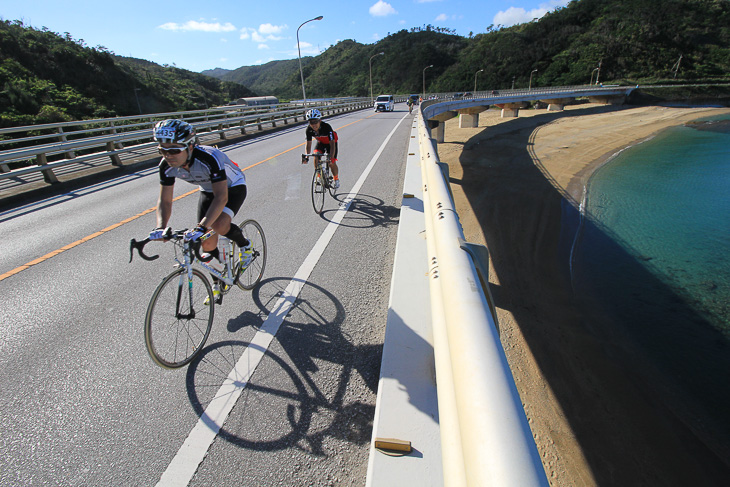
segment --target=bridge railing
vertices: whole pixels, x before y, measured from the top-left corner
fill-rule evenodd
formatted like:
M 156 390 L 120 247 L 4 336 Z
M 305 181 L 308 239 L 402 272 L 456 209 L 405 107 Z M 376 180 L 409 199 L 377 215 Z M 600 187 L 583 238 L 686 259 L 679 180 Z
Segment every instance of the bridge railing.
M 488 292 L 488 277 L 478 259 L 479 247 L 465 243 L 463 232 L 448 185 L 448 176 L 444 175 L 424 112 L 438 112 L 437 104 L 447 106 L 440 109 L 448 110 L 453 102 L 433 100 L 421 104 L 418 128 L 424 190 L 424 207 L 428 253 L 431 307 L 442 454 L 444 485 L 545 486 L 548 481 L 500 340 L 493 306 Z M 479 100 L 471 100 L 474 105 L 479 105 Z
M 276 127 L 278 123 L 287 124 L 304 118 L 304 107 L 287 104 L 274 107 L 252 107 L 237 105 L 190 111 L 173 112 L 45 124 L 0 129 L 0 160 L 0 180 L 39 171 L 43 172 L 45 181 L 49 183 L 58 182 L 52 169 L 71 164 L 77 164 L 107 156 L 113 165 L 121 166 L 120 154 L 154 148 L 155 144 L 151 139 L 151 129 L 157 121 L 169 118 L 181 118 L 191 123 L 196 129 L 198 140 L 210 137 L 225 139 L 233 133 L 243 134 L 252 129 L 262 130 L 264 125 Z M 323 101 L 316 105 L 325 116 L 370 107 L 369 98 L 351 98 Z M 11 164 L 21 166 L 11 170 Z M 307 108 L 316 107 L 308 103 Z

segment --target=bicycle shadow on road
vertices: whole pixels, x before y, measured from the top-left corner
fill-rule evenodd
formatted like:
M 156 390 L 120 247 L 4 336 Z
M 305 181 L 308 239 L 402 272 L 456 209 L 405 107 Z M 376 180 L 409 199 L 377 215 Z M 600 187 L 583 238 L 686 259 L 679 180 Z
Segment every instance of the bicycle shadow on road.
M 208 345 L 189 366 L 186 379 L 189 399 L 195 413 L 200 417 L 248 346 L 263 354 L 261 362 L 247 383 L 230 415 L 220 430 L 219 437 L 235 445 L 253 452 L 284 452 L 285 458 L 291 458 L 286 451 L 292 449 L 316 457 L 328 457 L 344 454 L 357 446 L 367 452 L 370 440 L 382 349 L 382 344 L 366 343 L 369 333 L 356 337 L 360 323 L 349 323 L 344 306 L 334 295 L 321 287 L 308 282 L 266 351 L 244 340 L 228 340 Z M 263 322 L 258 316 L 265 314 L 282 293 L 282 281 L 289 282 L 289 278 L 273 278 L 262 281 L 253 298 L 262 311 L 253 321 Z M 356 333 L 351 335 L 342 328 L 346 325 Z
M 369 195 L 357 195 L 350 203 L 347 213 L 339 224 L 341 226 L 355 228 L 365 228 L 386 227 L 398 223 L 398 218 L 400 213 L 400 209 L 390 205 L 386 205 L 384 201 L 377 197 Z M 334 199 L 340 203 L 338 208 L 324 209 L 320 215 L 322 219 L 329 222 L 332 221 L 332 217 L 345 203 L 347 194 L 335 194 Z

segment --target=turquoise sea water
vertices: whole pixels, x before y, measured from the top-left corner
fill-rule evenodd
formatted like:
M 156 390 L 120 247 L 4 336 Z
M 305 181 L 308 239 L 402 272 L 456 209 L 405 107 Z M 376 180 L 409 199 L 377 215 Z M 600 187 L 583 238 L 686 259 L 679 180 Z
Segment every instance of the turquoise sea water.
M 720 119 L 669 129 L 651 140 L 625 150 L 597 171 L 589 182 L 585 211 L 588 222 L 573 250 L 574 288 L 594 292 L 618 294 L 623 300 L 617 305 L 628 312 L 648 305 L 665 320 L 690 318 L 698 326 L 709 327 L 730 342 L 730 119 Z M 672 310 L 683 311 L 674 317 Z M 616 290 L 616 286 L 630 288 Z

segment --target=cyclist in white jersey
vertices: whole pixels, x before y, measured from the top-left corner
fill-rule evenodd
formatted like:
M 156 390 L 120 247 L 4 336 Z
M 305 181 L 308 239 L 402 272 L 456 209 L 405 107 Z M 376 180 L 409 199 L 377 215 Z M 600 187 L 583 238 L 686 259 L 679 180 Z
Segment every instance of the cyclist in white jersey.
M 156 240 L 163 239 L 168 230 L 166 227 L 171 215 L 174 183 L 177 178 L 199 186 L 201 191 L 198 206 L 198 224 L 186 233 L 186 239 L 195 241 L 212 229 L 216 233 L 202 243 L 202 248 L 205 253 L 222 261 L 217 248 L 218 235 L 223 235 L 236 243 L 241 250 L 241 263 L 244 268 L 249 264 L 252 256 L 251 244 L 243 235 L 240 228 L 231 221 L 245 200 L 247 191 L 245 176 L 240 168 L 223 152 L 213 147 L 195 144 L 195 130 L 189 123 L 175 119 L 169 119 L 157 123 L 153 130 L 153 139 L 159 143 L 158 150 L 163 157 L 159 164 L 160 190 L 157 206 L 157 226 L 150 234 L 150 239 Z M 222 296 L 218 290 L 218 282 L 214 278 L 214 296 L 219 303 Z

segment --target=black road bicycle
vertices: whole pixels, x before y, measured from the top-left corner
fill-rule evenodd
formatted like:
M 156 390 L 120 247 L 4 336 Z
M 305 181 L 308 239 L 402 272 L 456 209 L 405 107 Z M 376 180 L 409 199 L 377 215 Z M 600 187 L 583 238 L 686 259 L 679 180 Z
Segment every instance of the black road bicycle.
M 334 181 L 330 169 L 330 159 L 329 154 L 315 153 L 310 154 L 302 154 L 302 160 L 303 164 L 309 157 L 314 157 L 315 165 L 311 188 L 313 209 L 316 213 L 321 214 L 326 196 L 327 191 L 334 198 L 336 193 L 334 186 Z

